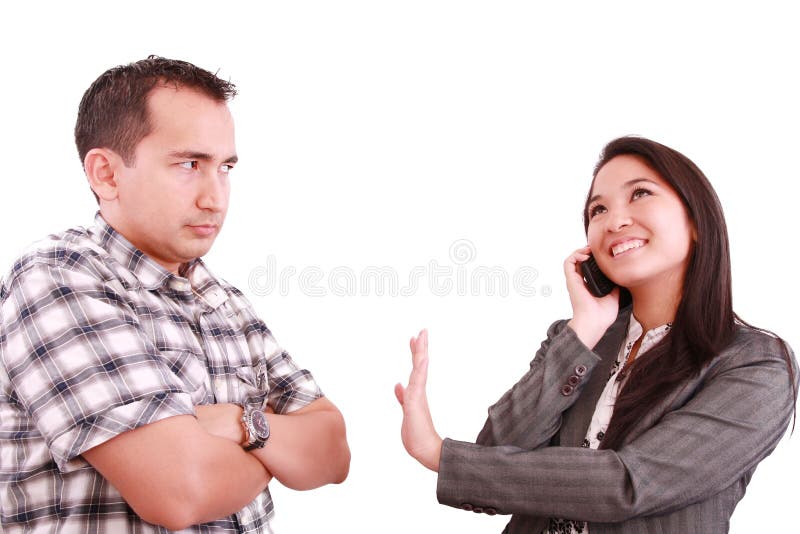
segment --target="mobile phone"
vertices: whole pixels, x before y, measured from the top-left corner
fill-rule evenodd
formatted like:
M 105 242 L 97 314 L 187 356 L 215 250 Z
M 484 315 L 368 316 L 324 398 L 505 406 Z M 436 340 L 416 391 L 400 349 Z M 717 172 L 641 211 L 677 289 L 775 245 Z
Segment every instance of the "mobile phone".
M 590 293 L 596 297 L 602 297 L 608 295 L 616 286 L 600 269 L 592 255 L 585 261 L 580 263 L 580 268 L 586 285 Z

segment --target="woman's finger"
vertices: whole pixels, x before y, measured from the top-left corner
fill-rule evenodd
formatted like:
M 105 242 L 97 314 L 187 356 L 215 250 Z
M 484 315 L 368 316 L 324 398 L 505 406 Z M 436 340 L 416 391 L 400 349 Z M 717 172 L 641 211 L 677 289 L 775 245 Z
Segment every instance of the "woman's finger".
M 427 359 L 427 332 L 424 328 L 414 340 L 412 347 L 412 363 L 414 367 L 418 366 L 421 361 Z
M 424 395 L 427 381 L 428 359 L 426 354 L 425 359 L 420 359 L 416 361 L 410 376 L 407 389 L 411 389 L 416 392 Z

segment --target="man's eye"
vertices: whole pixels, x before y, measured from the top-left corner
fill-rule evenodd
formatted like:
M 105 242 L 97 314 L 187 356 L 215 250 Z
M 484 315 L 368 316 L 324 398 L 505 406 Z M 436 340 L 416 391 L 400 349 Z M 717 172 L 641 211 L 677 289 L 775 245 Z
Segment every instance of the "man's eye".
M 194 161 L 190 161 L 180 162 L 178 165 L 188 170 L 192 170 L 197 169 L 198 163 L 196 160 L 192 160 Z
M 225 173 L 229 173 L 235 167 L 231 164 L 223 164 L 221 167 L 221 171 Z

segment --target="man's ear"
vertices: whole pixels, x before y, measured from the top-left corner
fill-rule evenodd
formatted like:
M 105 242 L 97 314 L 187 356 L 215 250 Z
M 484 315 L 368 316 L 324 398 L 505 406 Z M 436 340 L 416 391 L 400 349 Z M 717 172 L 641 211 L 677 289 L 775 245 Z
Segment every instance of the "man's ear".
M 124 166 L 124 162 L 120 156 L 113 151 L 105 148 L 93 148 L 86 155 L 84 159 L 84 169 L 91 188 L 100 199 L 106 201 L 111 201 L 117 198 L 118 194 L 117 173 L 120 168 Z

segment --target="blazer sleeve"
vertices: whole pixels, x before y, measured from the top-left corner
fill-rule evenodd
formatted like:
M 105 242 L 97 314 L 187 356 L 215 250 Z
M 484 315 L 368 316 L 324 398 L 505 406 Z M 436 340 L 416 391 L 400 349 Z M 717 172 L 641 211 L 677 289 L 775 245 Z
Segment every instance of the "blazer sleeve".
M 687 401 L 666 414 L 655 424 L 618 450 L 596 450 L 579 447 L 549 447 L 533 450 L 512 446 L 485 446 L 446 439 L 443 445 L 437 487 L 437 497 L 442 504 L 468 509 L 473 507 L 492 508 L 498 513 L 551 517 L 566 517 L 593 522 L 619 522 L 635 517 L 669 512 L 706 499 L 740 479 L 774 449 L 787 427 L 794 402 L 786 364 L 778 340 L 759 334 L 721 354 Z
M 585 346 L 567 324 L 566 319 L 552 323 L 546 336 L 530 365 L 529 371 L 488 410 L 488 418 L 475 443 L 482 446 L 511 445 L 527 449 L 534 449 L 547 445 L 560 428 L 564 411 L 571 407 L 579 396 L 600 357 Z

